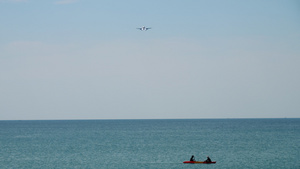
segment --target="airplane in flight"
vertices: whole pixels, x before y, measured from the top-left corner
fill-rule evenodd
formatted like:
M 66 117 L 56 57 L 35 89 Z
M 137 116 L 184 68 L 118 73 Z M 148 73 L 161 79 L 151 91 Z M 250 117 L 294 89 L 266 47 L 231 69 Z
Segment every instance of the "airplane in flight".
M 147 27 L 143 26 L 144 27 L 136 28 L 142 31 L 148 31 L 146 30 L 151 29 L 151 27 Z

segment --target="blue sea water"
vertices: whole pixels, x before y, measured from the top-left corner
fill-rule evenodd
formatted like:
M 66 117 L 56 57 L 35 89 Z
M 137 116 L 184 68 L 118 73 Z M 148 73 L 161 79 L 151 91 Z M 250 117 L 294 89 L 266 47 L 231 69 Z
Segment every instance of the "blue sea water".
M 0 121 L 0 168 L 11 168 L 15 169 L 26 168 L 68 168 L 73 169 L 77 168 L 130 169 L 180 169 L 209 168 L 214 169 L 219 168 L 238 169 L 245 168 L 300 169 L 300 119 L 195 119 L 191 120 L 185 119 L 178 120 L 91 120 L 25 121 Z M 204 161 L 208 155 L 214 161 L 218 162 L 215 164 L 183 164 L 183 161 L 188 161 L 192 154 L 198 160 Z

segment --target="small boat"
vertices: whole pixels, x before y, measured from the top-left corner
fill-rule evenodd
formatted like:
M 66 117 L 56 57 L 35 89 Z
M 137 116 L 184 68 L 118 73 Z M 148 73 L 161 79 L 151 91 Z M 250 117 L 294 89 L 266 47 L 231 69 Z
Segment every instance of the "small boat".
M 182 163 L 189 163 L 193 164 L 197 163 L 206 164 L 213 164 L 217 162 L 215 161 L 210 162 L 202 161 L 185 161 Z

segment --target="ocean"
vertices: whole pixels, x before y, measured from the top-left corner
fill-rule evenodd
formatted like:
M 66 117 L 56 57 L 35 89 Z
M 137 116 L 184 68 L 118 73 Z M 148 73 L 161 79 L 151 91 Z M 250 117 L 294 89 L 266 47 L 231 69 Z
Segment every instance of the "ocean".
M 15 169 L 27 168 L 32 169 L 51 169 L 55 168 L 72 169 L 80 168 L 91 169 L 197 169 L 202 168 L 243 169 L 248 168 L 277 169 L 300 169 L 300 119 L 192 119 L 148 120 L 53 120 L 19 121 L 0 121 L 0 169 L 6 169 L 10 168 Z M 204 161 L 208 155 L 217 164 L 183 164 L 183 161 L 188 161 L 193 154 L 197 161 Z

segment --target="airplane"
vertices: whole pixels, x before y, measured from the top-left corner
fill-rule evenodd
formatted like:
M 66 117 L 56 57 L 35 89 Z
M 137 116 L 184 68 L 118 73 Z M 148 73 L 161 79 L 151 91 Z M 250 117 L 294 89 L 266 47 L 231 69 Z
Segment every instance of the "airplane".
M 144 26 L 143 27 L 137 28 L 135 29 L 138 29 L 142 31 L 148 31 L 146 30 L 151 29 L 151 27 L 148 28 Z

